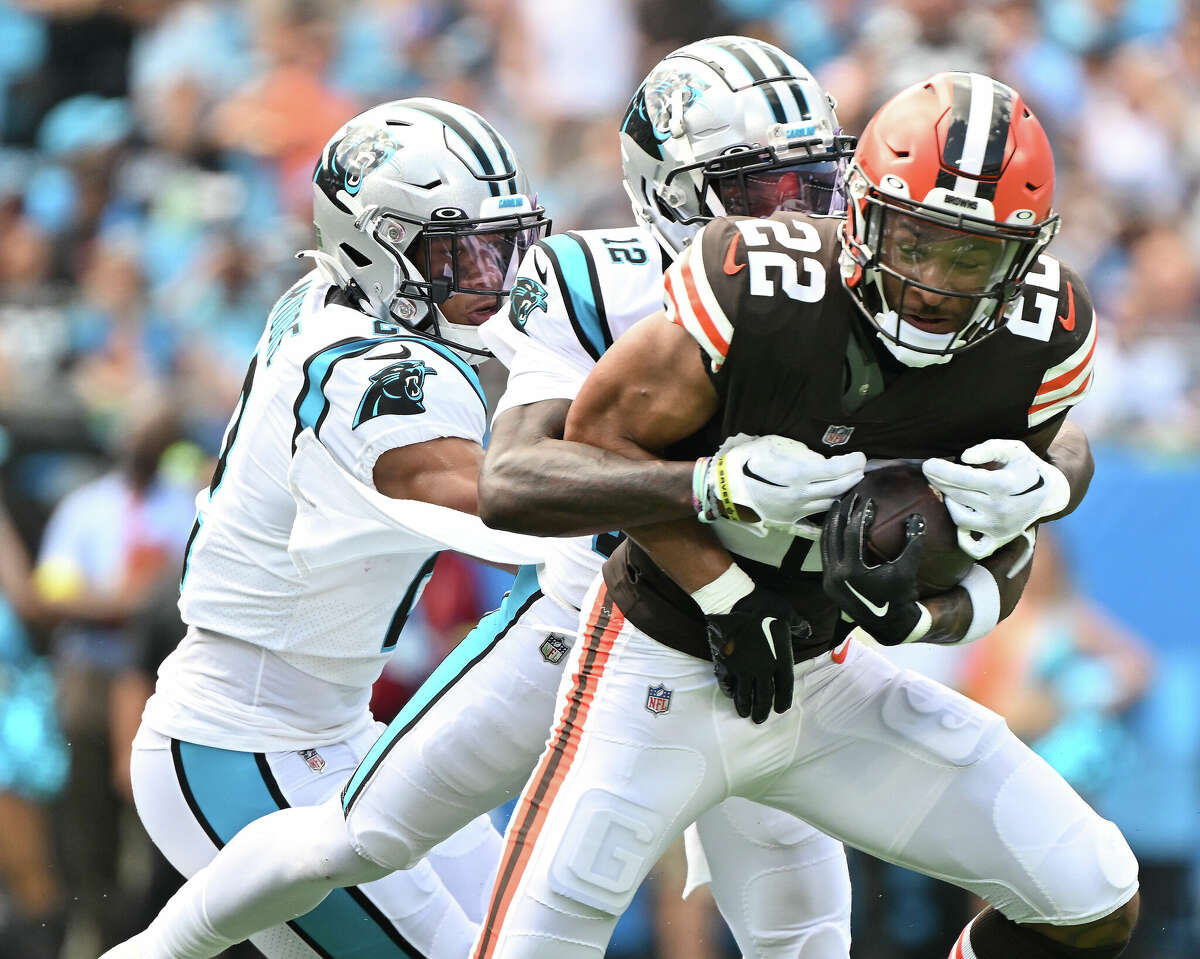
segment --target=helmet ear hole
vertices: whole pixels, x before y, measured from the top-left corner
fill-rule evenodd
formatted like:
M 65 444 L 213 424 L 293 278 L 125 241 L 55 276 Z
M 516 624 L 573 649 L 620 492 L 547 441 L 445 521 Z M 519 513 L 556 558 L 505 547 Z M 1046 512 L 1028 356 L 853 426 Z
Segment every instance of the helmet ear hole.
M 368 266 L 372 263 L 371 259 L 348 243 L 343 242 L 339 245 L 339 249 L 346 255 L 357 268 L 363 268 Z

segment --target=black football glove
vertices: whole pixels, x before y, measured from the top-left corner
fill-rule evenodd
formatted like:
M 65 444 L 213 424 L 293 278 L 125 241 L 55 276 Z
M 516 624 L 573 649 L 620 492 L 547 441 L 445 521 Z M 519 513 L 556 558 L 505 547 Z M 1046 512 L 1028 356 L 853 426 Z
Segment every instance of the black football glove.
M 738 715 L 759 724 L 766 721 L 773 707 L 781 714 L 791 707 L 793 696 L 793 639 L 802 643 L 812 634 L 809 624 L 798 615 L 786 599 L 757 585 L 754 590 L 736 603 L 728 613 L 706 615 L 706 627 L 718 684 L 724 693 L 732 698 Z
M 843 610 L 843 617 L 862 627 L 878 642 L 884 645 L 896 645 L 921 638 L 930 628 L 929 612 L 918 601 L 917 575 L 925 530 L 924 517 L 915 513 L 907 518 L 905 526 L 905 544 L 899 556 L 893 561 L 869 565 L 864 556 L 865 535 L 874 518 L 874 500 L 855 494 L 840 499 L 827 514 L 821 538 L 824 592 Z

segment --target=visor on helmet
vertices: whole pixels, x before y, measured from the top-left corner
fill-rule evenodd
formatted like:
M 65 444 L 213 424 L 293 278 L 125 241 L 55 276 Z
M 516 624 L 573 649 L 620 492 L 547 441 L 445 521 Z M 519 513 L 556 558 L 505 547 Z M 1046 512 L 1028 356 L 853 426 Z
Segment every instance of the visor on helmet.
M 686 188 L 686 182 L 673 182 L 685 177 L 700 181 L 701 215 L 675 218 L 683 225 L 701 224 L 719 215 L 742 215 L 765 217 L 779 210 L 822 214 L 839 213 L 846 208 L 842 191 L 847 160 L 853 153 L 855 138 L 839 134 L 830 141 L 815 137 L 799 141 L 783 141 L 768 146 L 746 145 L 731 147 L 717 157 L 673 169 L 664 182 L 664 193 Z
M 835 162 L 796 164 L 748 172 L 740 171 L 710 180 L 726 214 L 765 217 L 779 211 L 831 214 L 841 212 L 846 207 L 840 189 L 843 177 L 843 167 Z
M 927 333 L 950 334 L 933 352 L 952 353 L 973 345 L 1002 326 L 1004 312 L 1019 293 L 1022 278 L 1057 226 L 1056 218 L 1029 228 L 987 221 L 873 193 L 866 197 L 866 260 L 872 304 L 867 316 L 895 314 L 910 327 Z M 883 335 L 896 342 L 896 330 L 882 327 Z M 901 344 L 924 353 L 932 350 L 915 343 Z
M 402 257 L 412 257 L 414 242 L 420 244 L 426 275 L 422 277 L 404 276 L 396 286 L 399 296 L 440 304 L 456 293 L 502 297 L 508 294 L 522 255 L 539 239 L 548 233 L 550 226 L 543 209 L 535 205 L 530 212 L 496 217 L 465 218 L 460 211 L 435 212 L 436 219 L 421 222 L 410 220 L 392 210 L 380 211 L 374 233 L 376 239 L 392 253 L 399 265 Z

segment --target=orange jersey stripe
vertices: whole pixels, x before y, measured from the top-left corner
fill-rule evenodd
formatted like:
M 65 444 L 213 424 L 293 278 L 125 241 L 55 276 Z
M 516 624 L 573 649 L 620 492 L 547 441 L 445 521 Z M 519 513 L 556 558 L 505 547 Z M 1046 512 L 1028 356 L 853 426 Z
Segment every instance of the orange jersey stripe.
M 478 946 L 472 959 L 491 959 L 494 955 L 500 931 L 552 804 L 574 760 L 590 706 L 603 673 L 615 638 L 624 624 L 624 618 L 619 609 L 610 605 L 606 609 L 607 589 L 602 584 L 588 620 L 594 624 L 588 631 L 586 642 L 568 701 L 554 730 L 551 741 L 523 794 L 513 817 Z
M 701 300 L 695 285 L 690 258 L 683 265 L 681 271 L 689 301 L 699 321 L 704 332 L 709 339 L 711 344 L 719 353 L 723 357 L 728 354 L 729 344 L 718 330 Z
M 1095 339 L 1085 358 L 1073 369 L 1046 382 L 1038 389 L 1036 396 L 1040 396 L 1066 385 L 1083 369 L 1090 363 L 1093 357 L 1096 343 Z
M 1092 377 L 1090 373 L 1078 389 L 1067 395 L 1044 403 L 1031 406 L 1029 410 L 1029 416 L 1047 408 L 1064 402 L 1084 392 L 1089 387 Z
M 672 308 L 672 321 L 683 328 L 684 324 L 675 295 L 671 276 L 668 272 L 665 278 L 664 287 Z

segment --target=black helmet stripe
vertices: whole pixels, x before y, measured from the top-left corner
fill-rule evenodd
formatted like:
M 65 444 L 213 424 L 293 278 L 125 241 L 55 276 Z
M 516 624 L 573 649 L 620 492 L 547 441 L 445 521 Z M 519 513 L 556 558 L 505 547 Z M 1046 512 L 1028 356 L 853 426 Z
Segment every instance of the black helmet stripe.
M 795 73 L 786 63 L 773 46 L 762 42 L 757 42 L 755 46 L 759 53 L 766 58 L 781 79 L 779 86 L 788 92 L 795 99 L 800 119 L 808 120 L 812 118 L 812 112 L 808 104 L 807 99 Z
M 473 133 L 451 114 L 438 107 L 422 101 L 411 104 L 411 108 L 432 116 L 457 134 L 478 161 L 482 172 L 482 179 L 487 180 L 491 196 L 499 196 L 501 192 L 500 180 L 508 179 L 509 193 L 516 193 L 515 177 L 506 170 L 497 172 L 483 145 Z
M 787 118 L 782 103 L 773 84 L 762 82 L 768 80 L 766 73 L 753 57 L 739 44 L 728 41 L 718 41 L 713 44 L 735 58 L 747 71 L 751 79 L 751 85 L 759 85 L 767 101 L 776 122 L 781 123 L 787 123 Z
M 942 169 L 939 173 L 937 185 L 989 199 L 994 196 L 997 180 L 1002 171 L 1014 100 L 1013 91 L 1008 87 L 980 74 L 954 74 L 950 125 L 942 157 Z

